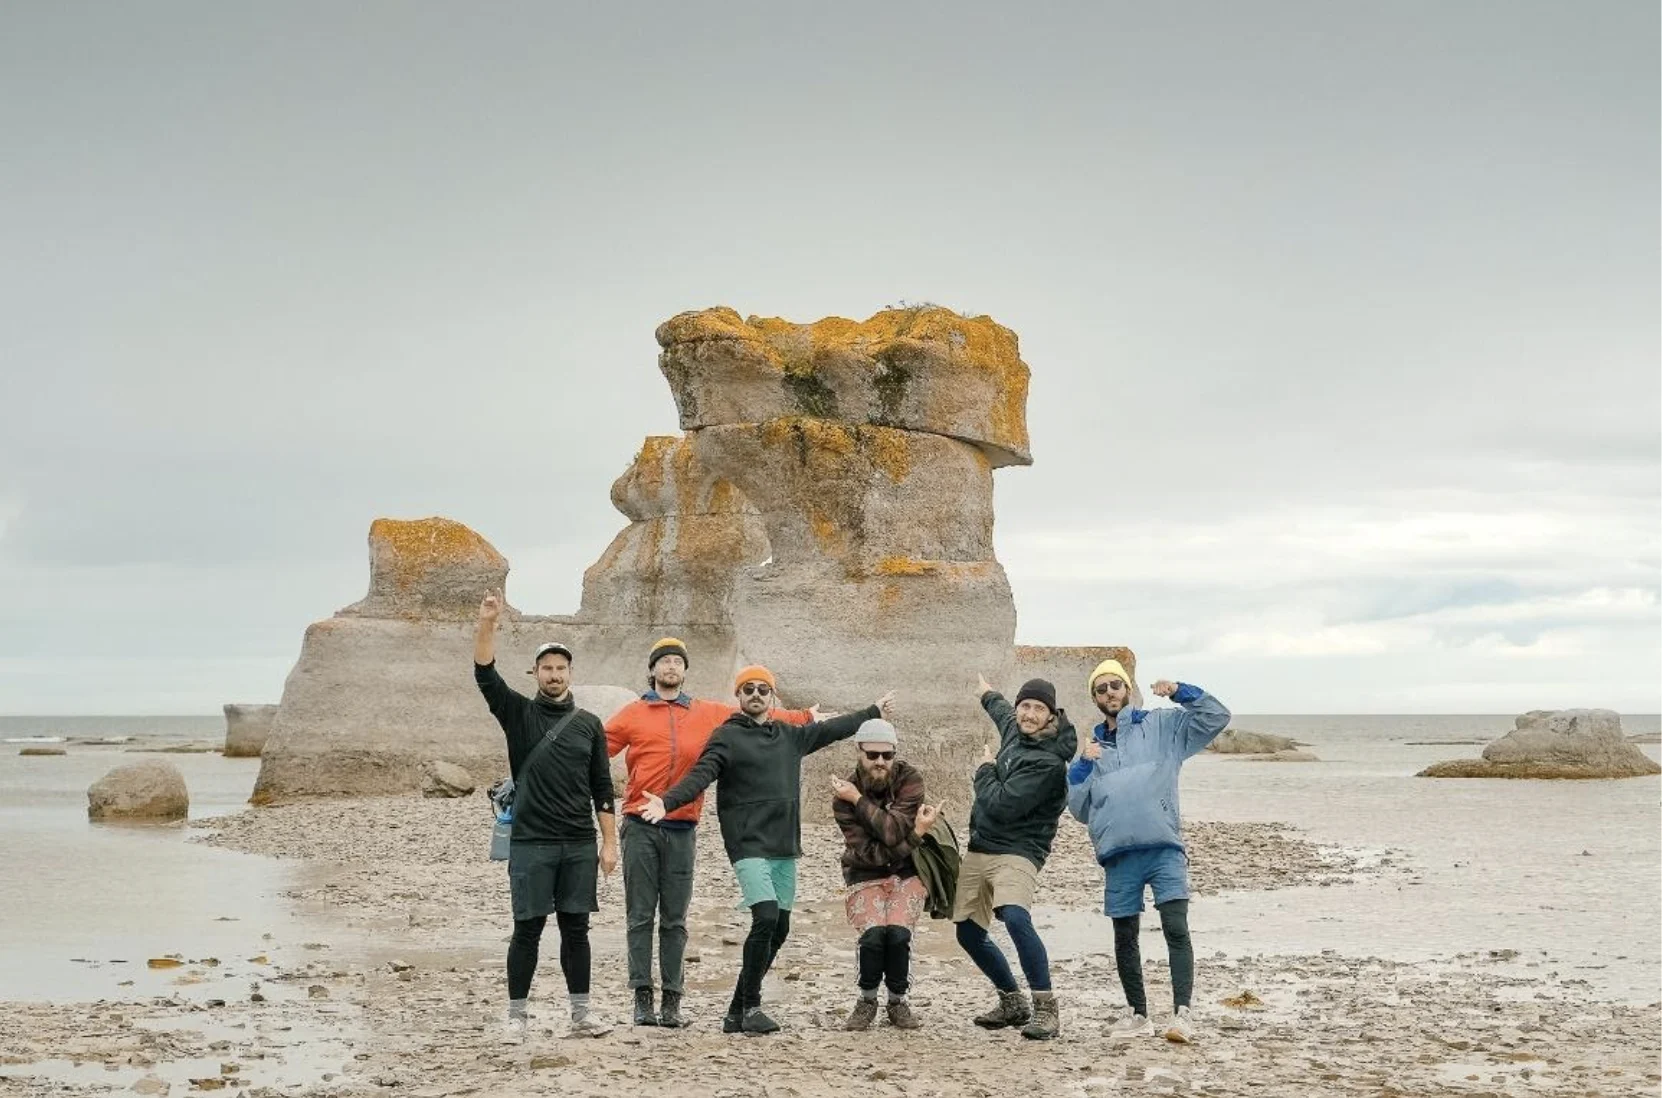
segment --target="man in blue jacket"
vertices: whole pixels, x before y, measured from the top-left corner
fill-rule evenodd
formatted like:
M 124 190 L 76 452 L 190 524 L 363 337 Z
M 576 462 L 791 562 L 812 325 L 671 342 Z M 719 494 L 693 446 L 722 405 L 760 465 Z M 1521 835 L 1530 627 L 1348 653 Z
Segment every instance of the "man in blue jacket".
M 1194 978 L 1194 962 L 1187 921 L 1189 895 L 1186 854 L 1180 837 L 1179 772 L 1185 759 L 1203 750 L 1227 725 L 1231 714 L 1218 700 L 1196 686 L 1162 680 L 1152 685 L 1153 694 L 1173 700 L 1180 707 L 1141 711 L 1130 706 L 1132 682 L 1118 661 L 1106 660 L 1093 671 L 1088 684 L 1093 699 L 1104 719 L 1068 773 L 1068 809 L 1087 826 L 1099 862 L 1105 870 L 1105 912 L 1113 922 L 1116 964 L 1132 1015 L 1110 1027 L 1110 1036 L 1121 1041 L 1152 1033 L 1142 977 L 1138 938 L 1145 886 L 1152 888 L 1169 954 L 1174 996 L 1174 1017 L 1162 1034 L 1172 1042 L 1190 1043 L 1195 1036 L 1188 1016 Z

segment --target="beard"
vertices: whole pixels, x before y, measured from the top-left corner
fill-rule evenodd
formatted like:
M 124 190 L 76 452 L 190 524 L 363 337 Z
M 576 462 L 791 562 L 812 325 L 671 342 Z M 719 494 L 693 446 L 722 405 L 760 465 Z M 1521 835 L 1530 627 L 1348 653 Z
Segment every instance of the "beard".
M 863 784 L 867 792 L 882 793 L 888 790 L 892 777 L 892 769 L 880 774 L 872 770 L 862 770 L 861 775 Z

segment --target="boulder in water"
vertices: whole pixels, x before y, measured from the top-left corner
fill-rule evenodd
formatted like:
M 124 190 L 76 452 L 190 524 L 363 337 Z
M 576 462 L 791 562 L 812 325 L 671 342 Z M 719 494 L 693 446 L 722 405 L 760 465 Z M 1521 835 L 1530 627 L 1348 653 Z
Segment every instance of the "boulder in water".
M 1222 754 L 1262 755 L 1296 751 L 1300 745 L 1294 738 L 1272 734 L 1231 728 L 1225 730 L 1208 745 L 1207 751 Z
M 1486 746 L 1480 759 L 1456 760 L 1435 764 L 1418 773 L 1424 777 L 1480 777 L 1566 779 L 1624 778 L 1662 773 L 1662 767 L 1623 737 L 1618 713 L 1603 709 L 1573 709 L 1556 711 L 1536 710 L 1517 716 L 1514 730 Z
M 112 770 L 88 788 L 88 817 L 95 820 L 171 821 L 186 818 L 189 808 L 188 791 L 183 777 L 173 765 L 159 761 L 148 761 L 123 765 Z

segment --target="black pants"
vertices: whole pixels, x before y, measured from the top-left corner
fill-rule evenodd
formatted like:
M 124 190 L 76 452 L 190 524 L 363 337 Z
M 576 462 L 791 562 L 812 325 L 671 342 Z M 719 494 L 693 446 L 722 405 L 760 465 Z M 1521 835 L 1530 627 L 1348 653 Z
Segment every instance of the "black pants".
M 686 919 L 692 895 L 696 837 L 694 829 L 656 826 L 628 816 L 622 824 L 622 872 L 625 891 L 629 987 L 651 987 L 654 925 L 656 921 L 660 977 L 664 991 L 683 992 L 684 955 L 687 940 Z
M 560 937 L 560 964 L 569 994 L 588 994 L 590 987 L 591 954 L 588 913 L 557 912 L 555 916 Z M 529 919 L 516 920 L 507 958 L 508 998 L 514 1000 L 527 999 L 538 962 L 540 940 L 547 921 L 546 915 Z
M 751 906 L 752 926 L 743 946 L 743 961 L 733 998 L 729 1007 L 729 1014 L 737 1015 L 760 1006 L 762 982 L 789 933 L 791 912 L 780 909 L 775 901 L 764 901 Z
M 874 926 L 863 932 L 858 943 L 859 976 L 858 986 L 862 992 L 874 992 L 881 982 L 885 984 L 892 997 L 905 996 L 909 986 L 909 963 L 912 934 L 909 928 L 900 926 Z
M 1155 905 L 1161 916 L 1162 932 L 1167 944 L 1173 988 L 1174 1008 L 1190 1006 L 1194 979 L 1194 955 L 1187 922 L 1188 900 L 1178 899 Z M 1146 996 L 1142 976 L 1139 943 L 1140 915 L 1113 919 L 1116 965 L 1128 1005 L 1138 1014 L 1148 1017 Z

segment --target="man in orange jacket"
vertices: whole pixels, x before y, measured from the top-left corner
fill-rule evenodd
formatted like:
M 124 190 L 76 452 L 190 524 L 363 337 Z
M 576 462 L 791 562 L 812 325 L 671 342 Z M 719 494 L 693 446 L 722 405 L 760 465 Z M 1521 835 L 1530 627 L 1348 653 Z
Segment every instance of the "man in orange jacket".
M 634 991 L 634 1024 L 679 1027 L 686 1023 L 680 1012 L 683 989 L 683 960 L 687 935 L 685 924 L 692 893 L 696 830 L 703 804 L 702 796 L 653 824 L 634 814 L 624 815 L 621 843 L 626 912 L 629 982 Z M 650 689 L 638 700 L 618 711 L 605 725 L 609 755 L 626 750 L 627 790 L 624 805 L 643 804 L 646 793 L 662 794 L 683 778 L 698 760 L 712 732 L 735 712 L 735 703 L 690 698 L 682 690 L 689 661 L 686 646 L 676 638 L 663 638 L 654 645 L 648 657 Z M 661 1009 L 656 1009 L 651 974 L 653 929 L 656 920 L 663 995 Z M 797 725 L 815 720 L 814 710 L 778 710 L 771 717 Z

